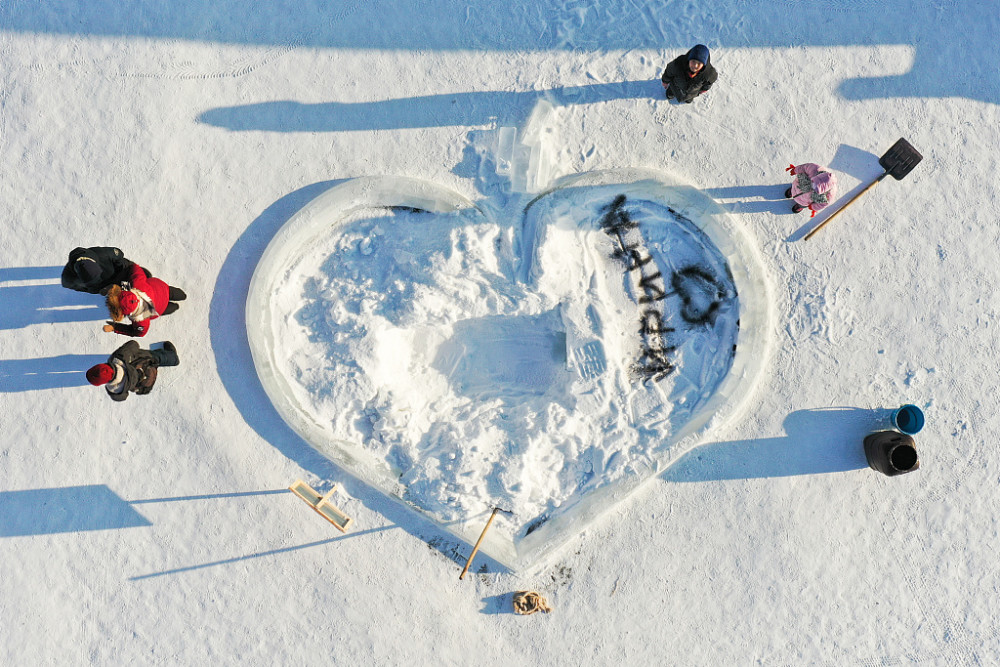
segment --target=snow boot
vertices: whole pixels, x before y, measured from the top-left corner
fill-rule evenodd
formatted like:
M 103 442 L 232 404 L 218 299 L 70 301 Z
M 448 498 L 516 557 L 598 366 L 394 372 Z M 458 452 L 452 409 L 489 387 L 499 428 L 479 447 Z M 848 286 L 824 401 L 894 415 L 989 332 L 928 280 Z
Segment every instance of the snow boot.
M 785 191 L 784 196 L 784 198 L 789 199 L 791 198 L 792 194 L 791 187 L 790 187 Z
M 158 366 L 166 367 L 179 365 L 179 358 L 175 346 L 169 341 L 165 341 L 163 345 L 162 349 L 150 350 L 157 361 Z
M 805 209 L 805 207 L 797 203 L 793 205 L 792 210 L 793 213 L 798 213 Z

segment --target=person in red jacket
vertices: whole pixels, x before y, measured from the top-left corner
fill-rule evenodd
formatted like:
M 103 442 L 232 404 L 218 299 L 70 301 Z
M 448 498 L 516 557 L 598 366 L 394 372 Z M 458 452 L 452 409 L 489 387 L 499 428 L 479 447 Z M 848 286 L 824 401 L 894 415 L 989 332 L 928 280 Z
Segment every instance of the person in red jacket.
M 112 286 L 107 295 L 106 302 L 112 320 L 102 327 L 104 331 L 136 337 L 145 336 L 148 331 L 150 320 L 176 311 L 179 306 L 178 302 L 185 299 L 186 295 L 181 289 L 167 285 L 164 281 L 154 277 L 147 277 L 146 273 L 139 265 L 133 265 L 130 277 L 130 289 L 123 289 L 116 285 Z M 131 324 L 123 324 L 122 320 L 127 317 Z

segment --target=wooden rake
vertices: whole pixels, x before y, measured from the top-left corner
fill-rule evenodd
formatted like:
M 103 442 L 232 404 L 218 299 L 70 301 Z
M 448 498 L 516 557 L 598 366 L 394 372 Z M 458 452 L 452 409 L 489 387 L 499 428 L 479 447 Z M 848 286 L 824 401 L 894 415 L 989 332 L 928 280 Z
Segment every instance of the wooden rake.
M 897 180 L 902 180 L 922 159 L 922 155 L 914 149 L 912 145 L 901 137 L 878 161 L 885 171 L 870 184 L 818 225 L 805 236 L 803 240 L 808 240 L 856 200 L 870 190 L 889 174 Z

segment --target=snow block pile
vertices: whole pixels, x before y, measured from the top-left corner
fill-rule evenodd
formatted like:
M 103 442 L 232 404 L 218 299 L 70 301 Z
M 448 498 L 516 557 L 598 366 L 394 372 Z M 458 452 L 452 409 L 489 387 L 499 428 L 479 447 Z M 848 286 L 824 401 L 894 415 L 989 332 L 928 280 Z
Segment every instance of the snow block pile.
M 502 127 L 498 129 L 495 155 L 497 175 L 508 176 L 512 191 L 518 193 L 539 193 L 552 182 L 554 163 L 553 152 L 558 140 L 555 119 L 555 110 L 550 102 L 543 99 L 536 103 L 519 137 L 515 127 Z

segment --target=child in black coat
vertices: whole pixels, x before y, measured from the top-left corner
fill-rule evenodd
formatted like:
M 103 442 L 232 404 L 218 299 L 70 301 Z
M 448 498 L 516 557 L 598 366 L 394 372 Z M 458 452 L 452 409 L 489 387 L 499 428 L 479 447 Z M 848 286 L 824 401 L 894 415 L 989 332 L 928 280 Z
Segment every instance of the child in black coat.
M 690 103 L 699 95 L 708 91 L 717 80 L 718 74 L 716 70 L 710 63 L 710 56 L 708 48 L 704 45 L 698 44 L 685 54 L 670 62 L 665 69 L 661 77 L 661 81 L 665 91 L 666 99 L 675 99 L 679 102 Z

